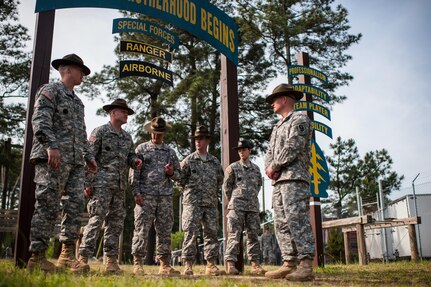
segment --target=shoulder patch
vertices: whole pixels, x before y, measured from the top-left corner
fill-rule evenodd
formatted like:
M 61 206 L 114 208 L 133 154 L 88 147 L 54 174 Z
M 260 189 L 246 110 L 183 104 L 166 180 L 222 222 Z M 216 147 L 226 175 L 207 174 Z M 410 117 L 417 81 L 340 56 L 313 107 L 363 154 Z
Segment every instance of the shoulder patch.
M 41 93 L 41 95 L 42 95 L 52 101 L 52 100 L 54 97 L 54 96 L 51 92 L 47 90 L 43 90 Z
M 90 142 L 88 143 L 94 143 L 96 140 L 96 136 L 92 135 L 90 136 L 88 141 Z
M 296 124 L 296 128 L 298 132 L 298 134 L 303 136 L 308 134 L 308 125 L 305 123 L 301 123 L 297 125 Z

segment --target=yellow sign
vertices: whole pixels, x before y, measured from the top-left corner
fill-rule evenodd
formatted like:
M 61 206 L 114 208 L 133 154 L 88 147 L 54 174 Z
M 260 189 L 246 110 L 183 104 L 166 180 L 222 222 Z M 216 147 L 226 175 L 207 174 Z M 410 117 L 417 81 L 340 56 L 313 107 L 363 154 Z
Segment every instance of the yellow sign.
M 148 44 L 140 42 L 130 41 L 120 41 L 120 51 L 123 52 L 130 52 L 142 54 L 147 55 L 161 59 L 166 61 L 171 62 L 172 58 L 172 54 L 168 51 L 162 49 L 158 47 Z
M 120 61 L 120 77 L 137 76 L 148 77 L 160 80 L 172 86 L 173 84 L 172 71 L 167 70 L 150 63 L 145 62 L 141 61 Z
M 307 110 L 315 112 L 325 117 L 329 120 L 331 120 L 330 112 L 329 109 L 325 108 L 325 107 L 311 102 L 305 101 L 297 101 L 299 102 L 295 103 L 294 108 L 296 110 Z
M 327 75 L 317 69 L 311 68 L 307 66 L 294 65 L 288 67 L 288 74 L 289 76 L 293 76 L 301 74 L 304 74 L 318 79 L 324 83 L 327 84 L 328 82 Z

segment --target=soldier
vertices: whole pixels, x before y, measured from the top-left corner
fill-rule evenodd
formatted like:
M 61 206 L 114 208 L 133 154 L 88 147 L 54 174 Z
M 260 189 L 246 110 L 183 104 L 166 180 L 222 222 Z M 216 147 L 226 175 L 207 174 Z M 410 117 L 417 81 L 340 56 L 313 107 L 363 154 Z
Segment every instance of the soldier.
M 180 168 L 179 161 L 174 150 L 163 142 L 164 134 L 172 128 L 162 117 L 155 117 L 150 122 L 145 125 L 145 129 L 151 133 L 151 140 L 141 144 L 136 148 L 136 153 L 143 162 L 143 166 L 140 171 L 135 171 L 131 170 L 130 176 L 136 204 L 134 210 L 135 226 L 132 244 L 132 254 L 134 257 L 134 275 L 143 275 L 144 273 L 142 266 L 144 258 L 146 254 L 149 230 L 154 222 L 155 229 L 157 236 L 157 258 L 160 262 L 159 274 L 173 275 L 181 273 L 170 266 L 171 246 L 171 235 L 173 224 L 173 180 L 178 180 L 180 175 Z
M 264 274 L 270 278 L 285 278 L 289 280 L 306 281 L 313 279 L 312 268 L 312 260 L 314 256 L 314 241 L 310 222 L 309 201 L 310 195 L 309 191 L 310 177 L 309 171 L 310 159 L 310 143 L 312 132 L 310 121 L 306 114 L 294 110 L 294 104 L 303 97 L 302 93 L 294 91 L 292 86 L 288 84 L 279 84 L 265 100 L 272 105 L 274 111 L 282 117 L 273 129 L 268 149 L 265 158 L 266 175 L 271 179 L 274 187 L 272 200 L 275 216 L 275 225 L 276 235 L 281 249 L 283 264 L 280 269 Z
M 272 234 L 271 234 L 268 226 L 264 226 L 264 231 L 261 237 L 262 248 L 263 256 L 263 260 L 264 264 L 274 264 L 274 256 L 275 248 Z
M 185 158 L 181 163 L 181 177 L 180 184 L 183 188 L 183 210 L 182 219 L 184 234 L 184 239 L 182 253 L 182 258 L 185 263 L 184 275 L 193 275 L 192 265 L 196 256 L 196 240 L 199 232 L 200 226 L 202 226 L 204 239 L 204 258 L 207 262 L 205 274 L 218 276 L 226 273 L 215 265 L 218 255 L 218 241 L 217 237 L 218 225 L 218 192 L 221 188 L 223 177 L 223 170 L 217 158 L 208 153 L 208 146 L 210 142 L 210 134 L 208 130 L 205 126 L 199 126 L 196 130 L 194 136 L 196 151 Z
M 223 185 L 224 194 L 228 200 L 227 228 L 228 234 L 225 258 L 227 265 L 227 273 L 235 275 L 240 274 L 235 265 L 239 252 L 240 239 L 244 229 L 247 229 L 247 253 L 251 266 L 251 273 L 257 275 L 262 275 L 266 272 L 259 264 L 261 253 L 259 242 L 258 234 L 260 227 L 259 207 L 258 194 L 262 184 L 262 179 L 259 167 L 250 161 L 250 154 L 254 145 L 249 141 L 245 140 L 240 140 L 236 149 L 241 159 L 233 163 L 226 168 Z
M 52 66 L 59 71 L 62 80 L 44 85 L 37 92 L 34 113 L 32 117 L 32 124 L 34 135 L 33 144 L 29 160 L 35 165 L 35 174 L 34 181 L 36 185 L 35 195 L 36 199 L 35 208 L 31 224 L 30 243 L 29 249 L 32 254 L 28 262 L 27 269 L 31 271 L 38 268 L 46 272 L 55 271 L 55 266 L 45 259 L 45 253 L 57 219 L 60 211 L 62 211 L 60 241 L 62 245 L 61 253 L 56 266 L 62 269 L 69 268 L 74 272 L 83 271 L 82 267 L 75 257 L 75 241 L 79 238 L 80 220 L 80 215 L 84 202 L 83 193 L 85 176 L 84 171 L 84 165 L 86 161 L 88 171 L 94 173 L 97 169 L 97 165 L 88 143 L 84 118 L 84 105 L 74 92 L 74 87 L 82 82 L 83 77 L 90 74 L 90 69 L 85 65 L 80 57 L 74 54 L 70 54 L 52 62 Z
M 107 124 L 97 127 L 91 134 L 89 141 L 97 162 L 99 169 L 96 175 L 88 174 L 85 191 L 85 195 L 89 200 L 87 207 L 90 218 L 88 223 L 85 227 L 81 244 L 79 248 L 79 262 L 85 267 L 85 271 L 89 271 L 88 257 L 93 255 L 95 250 L 96 244 L 103 222 L 105 222 L 104 237 L 104 253 L 107 257 L 107 263 L 105 267 L 105 272 L 109 273 L 122 272 L 117 263 L 118 253 L 118 241 L 123 228 L 126 212 L 124 204 L 127 181 L 127 177 L 125 173 L 127 166 L 138 169 L 141 168 L 142 162 L 135 154 L 133 141 L 131 135 L 120 127 L 127 123 L 128 115 L 134 114 L 133 110 L 129 108 L 125 100 L 121 99 L 117 99 L 110 104 L 102 107 L 110 115 L 110 120 Z

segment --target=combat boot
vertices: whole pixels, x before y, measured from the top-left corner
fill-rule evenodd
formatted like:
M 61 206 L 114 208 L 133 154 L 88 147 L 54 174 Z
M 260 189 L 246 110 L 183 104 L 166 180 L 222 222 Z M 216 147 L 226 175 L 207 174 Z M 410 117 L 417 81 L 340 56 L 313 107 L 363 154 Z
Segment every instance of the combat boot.
M 76 259 L 74 255 L 75 251 L 75 245 L 73 244 L 67 244 L 63 243 L 61 253 L 57 261 L 56 267 L 61 270 L 69 269 L 73 272 L 76 273 L 80 272 L 87 273 L 90 269 L 88 264 L 82 264 Z
M 180 271 L 178 271 L 171 267 L 169 261 L 169 257 L 167 256 L 163 256 L 158 259 L 160 259 L 160 263 L 159 274 L 162 275 L 179 275 L 180 273 Z
M 233 261 L 227 261 L 226 264 L 227 270 L 227 274 L 232 275 L 238 275 L 239 273 L 239 272 L 235 266 L 235 262 Z
M 183 272 L 183 275 L 189 276 L 193 276 L 194 275 L 193 272 L 192 268 L 193 264 L 193 260 L 189 259 L 187 259 L 183 262 L 185 262 L 185 268 Z
M 257 261 L 251 261 L 251 273 L 254 275 L 265 275 L 266 272 Z
M 287 275 L 285 278 L 290 281 L 310 281 L 314 280 L 313 270 L 312 265 L 312 260 L 310 259 L 302 259 L 295 271 Z
M 79 255 L 78 260 L 79 263 L 82 268 L 83 272 L 85 272 L 86 273 L 90 271 L 90 267 L 88 263 L 88 257 L 83 255 Z
M 141 256 L 134 256 L 134 262 L 133 271 L 134 275 L 139 276 L 141 276 L 145 275 L 142 265 L 143 259 Z
M 45 251 L 35 251 L 37 252 L 33 252 L 28 262 L 26 267 L 29 272 L 33 272 L 35 269 L 39 269 L 44 272 L 47 273 L 54 273 L 56 270 L 56 266 L 52 263 L 47 260 L 45 256 Z
M 284 261 L 283 265 L 278 269 L 274 271 L 269 271 L 265 273 L 265 277 L 275 279 L 279 279 L 284 278 L 289 274 L 296 270 L 297 262 L 295 261 Z
M 107 256 L 107 262 L 106 264 L 104 273 L 107 274 L 119 274 L 123 273 L 123 270 L 121 270 L 117 262 L 117 255 L 110 255 L 112 256 Z
M 213 260 L 207 259 L 207 264 L 205 270 L 205 275 L 210 275 L 215 276 L 224 275 L 227 273 L 224 271 L 219 269 L 215 264 L 215 260 Z

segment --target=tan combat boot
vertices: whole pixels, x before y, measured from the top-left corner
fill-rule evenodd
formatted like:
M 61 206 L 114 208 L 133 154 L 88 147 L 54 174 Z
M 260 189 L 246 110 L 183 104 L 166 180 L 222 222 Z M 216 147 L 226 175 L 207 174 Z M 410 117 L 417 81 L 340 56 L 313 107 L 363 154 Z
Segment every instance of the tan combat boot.
M 143 257 L 139 256 L 134 256 L 134 262 L 133 271 L 134 275 L 138 276 L 142 276 L 145 275 L 143 268 Z
M 185 268 L 183 272 L 183 275 L 189 276 L 193 276 L 194 274 L 192 268 L 193 264 L 193 260 L 189 259 L 187 259 L 183 262 L 185 263 Z
M 312 281 L 314 278 L 312 264 L 312 260 L 310 259 L 302 259 L 295 271 L 287 275 L 285 278 L 290 281 Z
M 224 275 L 227 273 L 224 271 L 219 269 L 215 264 L 215 260 L 211 260 L 209 259 L 208 258 L 207 263 L 205 270 L 205 275 L 210 275 L 215 276 Z
M 83 255 L 79 255 L 78 260 L 80 266 L 82 266 L 82 269 L 85 271 L 83 272 L 88 272 L 90 271 L 90 267 L 88 263 L 88 257 Z
M 85 273 L 89 272 L 90 269 L 88 264 L 82 264 L 76 259 L 74 254 L 75 252 L 75 245 L 73 244 L 67 244 L 63 243 L 61 253 L 57 261 L 56 265 L 58 269 L 63 270 L 67 269 L 68 267 L 73 273 L 81 272 Z
M 289 274 L 296 270 L 297 262 L 295 261 L 284 261 L 283 265 L 278 269 L 274 271 L 269 271 L 265 273 L 265 277 L 275 279 L 279 279 L 284 278 Z
M 227 274 L 232 275 L 238 275 L 239 273 L 239 272 L 235 266 L 235 262 L 233 261 L 227 261 L 226 264 L 227 265 L 226 268 Z
M 251 273 L 255 275 L 265 275 L 266 271 L 266 270 L 263 269 L 257 261 L 251 261 Z
M 107 260 L 104 273 L 107 274 L 119 274 L 123 273 L 123 270 L 121 270 L 117 262 L 117 255 L 110 255 L 112 256 L 107 256 Z
M 33 252 L 28 262 L 26 267 L 28 271 L 32 272 L 37 269 L 39 269 L 44 272 L 47 273 L 54 273 L 56 270 L 56 266 L 52 263 L 47 260 L 45 256 L 45 251 L 36 251 L 38 252 Z
M 160 259 L 160 263 L 159 274 L 162 275 L 179 275 L 180 273 L 180 272 L 171 267 L 169 261 L 169 257 L 167 256 L 163 256 L 158 259 Z

